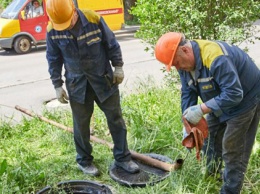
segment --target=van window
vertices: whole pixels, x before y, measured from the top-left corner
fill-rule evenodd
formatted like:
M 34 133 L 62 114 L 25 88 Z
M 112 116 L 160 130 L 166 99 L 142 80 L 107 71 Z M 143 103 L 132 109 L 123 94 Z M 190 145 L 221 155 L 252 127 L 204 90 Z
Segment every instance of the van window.
M 19 12 L 21 7 L 23 6 L 26 1 L 27 0 L 15 0 L 11 2 L 1 14 L 1 18 L 12 19 L 17 19 L 18 17 Z
M 27 18 L 33 18 L 38 17 L 44 14 L 43 8 L 40 1 L 38 0 L 32 0 L 30 6 L 30 7 L 27 13 Z

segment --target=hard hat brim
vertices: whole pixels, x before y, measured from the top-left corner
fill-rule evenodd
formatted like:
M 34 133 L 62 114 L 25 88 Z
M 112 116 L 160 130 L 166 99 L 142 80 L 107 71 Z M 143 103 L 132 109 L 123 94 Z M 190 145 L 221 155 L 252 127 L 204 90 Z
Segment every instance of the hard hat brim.
M 175 57 L 176 52 L 179 44 L 181 40 L 181 37 L 178 42 L 177 40 L 176 46 L 177 44 L 177 47 L 174 51 L 172 55 L 172 58 L 168 65 L 166 65 L 166 70 L 169 72 L 171 69 L 173 61 Z
M 155 55 L 156 59 L 162 63 L 166 66 L 166 70 L 169 71 L 171 70 L 171 66 L 173 65 L 173 60 L 174 60 L 177 49 L 182 37 L 182 34 L 177 32 L 169 32 L 162 35 L 157 42 L 155 48 Z
M 55 23 L 52 21 L 53 28 L 58 31 L 62 31 L 67 29 L 70 25 L 73 17 L 74 15 L 73 13 L 71 17 L 68 21 L 67 21 L 63 23 L 59 24 Z

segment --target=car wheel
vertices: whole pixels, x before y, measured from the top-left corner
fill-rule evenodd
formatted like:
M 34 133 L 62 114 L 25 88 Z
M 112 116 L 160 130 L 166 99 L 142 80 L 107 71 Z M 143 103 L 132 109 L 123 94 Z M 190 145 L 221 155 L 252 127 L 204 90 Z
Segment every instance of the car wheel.
M 30 52 L 32 47 L 31 40 L 31 39 L 26 36 L 21 36 L 17 38 L 16 37 L 14 44 L 14 51 L 15 49 L 16 53 L 21 54 L 25 54 Z

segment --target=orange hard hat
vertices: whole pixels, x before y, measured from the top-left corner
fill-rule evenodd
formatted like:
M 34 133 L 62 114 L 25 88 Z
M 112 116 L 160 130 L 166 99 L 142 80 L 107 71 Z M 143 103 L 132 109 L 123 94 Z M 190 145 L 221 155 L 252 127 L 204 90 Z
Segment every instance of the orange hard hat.
M 156 44 L 155 49 L 155 56 L 157 60 L 166 65 L 166 68 L 168 72 L 171 68 L 174 57 L 177 49 L 182 37 L 182 33 L 174 32 L 168 32 L 160 37 Z
M 54 29 L 60 31 L 64 30 L 70 26 L 73 16 L 75 8 L 75 6 L 73 2 L 73 0 L 47 0 L 46 5 L 46 10 L 51 21 Z

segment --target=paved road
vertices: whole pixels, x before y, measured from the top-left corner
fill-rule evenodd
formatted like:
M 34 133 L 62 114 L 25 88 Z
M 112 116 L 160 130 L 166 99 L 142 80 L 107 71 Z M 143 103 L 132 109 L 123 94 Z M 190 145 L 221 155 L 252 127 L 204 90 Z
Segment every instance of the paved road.
M 23 107 L 32 110 L 40 115 L 45 108 L 51 110 L 60 105 L 56 100 L 52 101 L 45 106 L 44 103 L 55 98 L 55 92 L 51 83 L 47 70 L 47 65 L 45 59 L 45 47 L 41 47 L 34 51 L 33 54 L 29 54 L 33 59 L 28 58 L 26 55 L 18 55 L 11 53 L 7 53 L 3 51 L 0 51 L 0 119 L 13 122 L 14 123 L 19 123 L 24 115 L 14 109 L 15 104 Z M 147 81 L 150 76 L 157 84 L 161 84 L 164 76 L 161 70 L 162 67 L 149 52 L 145 52 L 146 45 L 134 37 L 133 31 L 128 29 L 124 31 L 120 31 L 116 33 L 117 38 L 121 46 L 125 65 L 124 64 L 125 77 L 124 81 L 120 86 L 122 93 L 130 93 L 136 90 L 134 89 L 139 86 L 140 82 Z M 249 47 L 249 54 L 260 68 L 260 40 L 255 40 L 255 44 L 246 41 L 238 45 L 242 48 Z M 30 60 L 33 60 L 37 68 L 32 66 L 29 71 L 21 71 L 24 69 L 28 68 L 28 64 Z M 255 23 L 258 30 L 260 30 L 260 19 Z M 19 63 L 19 68 L 10 70 L 16 63 Z M 256 35 L 260 36 L 259 32 Z
M 250 57 L 254 60 L 258 67 L 260 68 L 260 40 L 255 40 L 253 37 L 256 36 L 260 38 L 260 19 L 258 20 L 254 23 L 254 25 L 256 33 L 255 32 L 253 36 L 252 36 L 252 40 L 253 38 L 254 43 L 248 42 L 250 41 L 245 41 L 239 45 L 240 49 L 241 47 L 242 49 L 247 47 L 249 49 L 248 53 Z
M 45 51 L 46 47 L 42 46 L 32 51 L 32 53 L 25 55 L 17 55 L 14 53 L 7 53 L 3 51 L 0 51 L 0 120 L 10 121 L 14 123 L 19 123 L 24 115 L 18 111 L 14 109 L 15 105 L 21 106 L 39 114 L 46 108 L 51 110 L 61 104 L 55 100 L 45 106 L 44 103 L 55 98 L 55 91 L 51 83 L 47 69 L 47 65 L 45 57 Z M 162 67 L 149 52 L 145 52 L 146 45 L 141 42 L 141 40 L 134 38 L 133 31 L 129 30 L 127 31 L 121 31 L 116 33 L 117 38 L 121 46 L 125 65 L 124 64 L 125 77 L 124 81 L 120 86 L 122 93 L 128 93 L 133 92 L 134 88 L 138 87 L 140 81 L 147 80 L 148 77 L 152 77 L 158 85 L 161 81 L 164 75 L 160 70 Z

